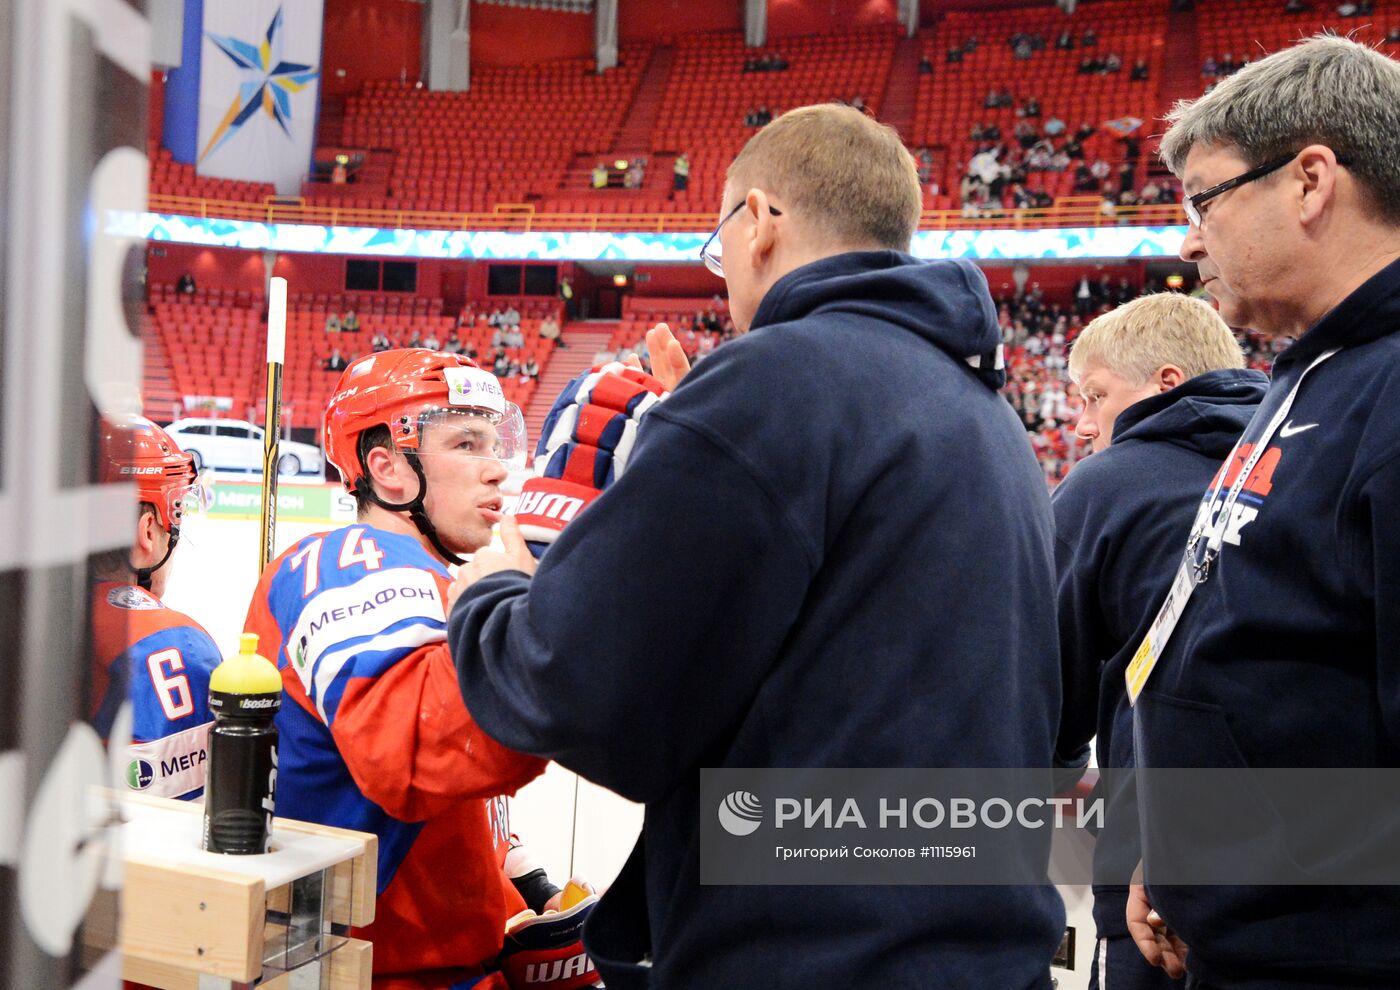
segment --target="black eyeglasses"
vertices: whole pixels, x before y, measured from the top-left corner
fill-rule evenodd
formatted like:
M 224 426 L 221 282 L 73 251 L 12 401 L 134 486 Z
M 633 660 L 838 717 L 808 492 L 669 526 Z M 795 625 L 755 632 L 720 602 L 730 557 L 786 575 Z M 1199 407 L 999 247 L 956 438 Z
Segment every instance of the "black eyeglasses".
M 700 250 L 700 258 L 708 270 L 720 278 L 724 277 L 722 262 L 722 243 L 718 240 L 721 229 L 731 219 L 744 207 L 746 200 L 741 200 L 720 222 Z M 768 209 L 771 216 L 777 217 L 783 215 L 781 211 L 770 205 Z
M 1259 179 L 1274 172 L 1293 161 L 1300 152 L 1295 152 L 1264 163 L 1237 176 L 1184 199 L 1183 206 L 1190 222 L 1198 228 L 1202 225 L 1202 216 L 1200 208 L 1203 204 L 1233 189 Z M 1339 155 L 1335 157 L 1339 165 L 1350 165 L 1350 159 L 1345 156 Z

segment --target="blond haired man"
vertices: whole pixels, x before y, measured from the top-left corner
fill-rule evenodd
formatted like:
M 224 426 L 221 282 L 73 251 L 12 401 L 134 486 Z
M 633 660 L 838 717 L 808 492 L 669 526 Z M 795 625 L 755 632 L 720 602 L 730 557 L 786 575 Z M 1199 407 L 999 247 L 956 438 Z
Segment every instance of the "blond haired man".
M 1060 638 L 1065 693 L 1056 760 L 1067 766 L 1083 765 L 1094 737 L 1097 766 L 1116 769 L 1133 768 L 1132 712 L 1125 693 L 1124 672 L 1165 595 L 1203 493 L 1268 388 L 1266 375 L 1245 369 L 1241 348 L 1226 324 L 1209 304 L 1174 292 L 1141 297 L 1092 321 L 1074 342 L 1068 361 L 1084 405 L 1075 432 L 1092 443 L 1094 455 L 1078 464 L 1054 494 Z M 1098 932 L 1090 990 L 1166 990 L 1174 984 L 1164 971 L 1147 964 L 1130 937 L 1125 919 L 1129 878 L 1139 859 L 1138 826 L 1130 774 L 1105 776 L 1109 815 L 1095 853 L 1094 915 Z
M 705 262 L 728 282 L 730 313 L 742 335 L 699 364 L 644 421 L 625 474 L 575 519 L 537 568 L 511 525 L 504 526 L 508 554 L 480 552 L 459 576 L 449 629 L 465 700 L 479 724 L 505 745 L 544 755 L 648 807 L 641 841 L 587 927 L 588 949 L 609 988 L 832 987 L 1049 988 L 1049 960 L 1063 932 L 1063 907 L 1051 886 L 726 886 L 701 884 L 700 823 L 715 821 L 716 806 L 699 804 L 701 767 L 1048 767 L 1059 700 L 1049 501 L 1022 428 L 1003 398 L 996 313 L 981 272 L 967 262 L 919 262 L 908 255 L 921 204 L 915 163 L 894 132 L 852 109 L 830 105 L 793 110 L 763 128 L 732 163 Z

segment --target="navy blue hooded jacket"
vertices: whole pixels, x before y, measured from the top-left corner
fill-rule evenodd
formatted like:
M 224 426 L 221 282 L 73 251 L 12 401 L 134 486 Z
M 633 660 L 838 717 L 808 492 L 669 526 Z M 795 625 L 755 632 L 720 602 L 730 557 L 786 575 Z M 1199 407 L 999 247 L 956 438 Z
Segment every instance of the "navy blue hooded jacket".
M 1343 348 L 1304 379 L 1289 417 L 1269 443 L 1226 527 L 1226 540 L 1206 582 L 1198 587 L 1134 709 L 1134 745 L 1139 768 L 1400 767 L 1400 302 L 1400 261 L 1365 282 L 1279 356 L 1272 385 L 1243 438 L 1252 447 L 1308 365 L 1328 348 Z M 1400 887 L 1154 886 L 1148 891 L 1155 907 L 1191 948 L 1187 967 L 1208 983 L 1232 987 L 1400 987 Z M 1185 830 L 1178 815 L 1170 834 L 1153 827 L 1154 777 L 1140 779 L 1145 862 L 1151 882 L 1155 848 L 1211 850 L 1214 822 L 1200 821 Z M 1337 855 L 1353 843 L 1396 844 L 1397 836 L 1374 819 L 1336 822 L 1337 836 L 1323 855 Z M 1214 521 L 1224 494 L 1205 510 Z M 1292 848 L 1303 871 L 1311 861 Z
M 1003 375 L 988 365 L 1000 339 L 984 276 L 970 263 L 927 263 L 884 251 L 840 255 L 804 266 L 779 280 L 762 300 L 750 332 L 699 364 L 644 422 L 627 472 L 560 535 L 531 581 L 515 571 L 489 576 L 470 587 L 451 612 L 449 635 L 466 704 L 485 731 L 510 747 L 550 758 L 646 807 L 643 836 L 587 926 L 586 942 L 609 988 L 911 987 L 1017 990 L 1049 986 L 1048 964 L 1062 932 L 1063 907 L 1053 887 L 796 887 L 699 885 L 699 843 L 701 767 L 1048 767 L 1059 713 L 1051 515 L 1045 487 L 1020 423 L 997 390 Z
M 1217 370 L 1194 377 L 1175 388 L 1131 405 L 1116 419 L 1111 446 L 1077 464 L 1051 497 L 1056 527 L 1059 620 L 1064 695 L 1056 762 L 1069 766 L 1082 764 L 1091 738 L 1096 736 L 1095 758 L 1100 768 L 1132 768 L 1132 712 L 1125 693 L 1124 672 L 1162 602 L 1181 557 L 1203 492 L 1243 431 L 1268 387 L 1267 376 L 1253 370 Z M 1102 876 L 1123 879 L 1094 885 L 1094 915 L 1100 937 L 1126 937 L 1126 881 L 1140 858 L 1136 813 L 1127 775 L 1104 778 L 1115 786 L 1094 858 Z

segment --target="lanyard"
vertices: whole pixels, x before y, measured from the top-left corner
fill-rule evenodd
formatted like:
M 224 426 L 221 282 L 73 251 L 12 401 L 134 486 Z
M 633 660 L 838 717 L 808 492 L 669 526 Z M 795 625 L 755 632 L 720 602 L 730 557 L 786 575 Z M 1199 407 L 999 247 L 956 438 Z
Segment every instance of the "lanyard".
M 1334 348 L 1321 354 L 1304 370 L 1263 432 L 1254 442 L 1254 447 L 1231 486 L 1218 512 L 1203 511 L 1194 526 L 1184 555 L 1165 599 L 1125 673 L 1129 704 L 1134 705 L 1157 662 L 1165 651 L 1168 642 L 1192 594 L 1208 578 L 1211 565 L 1219 555 L 1230 515 L 1247 480 L 1259 461 L 1272 438 L 1287 420 L 1304 378 L 1316 367 L 1337 353 L 1341 348 Z M 1236 443 L 1209 492 L 1208 506 L 1212 508 L 1244 439 L 1243 435 Z M 1208 532 L 1209 536 L 1202 547 L 1202 539 Z
M 1244 487 L 1273 437 L 1289 418 L 1292 407 L 1303 381 L 1312 370 L 1336 354 L 1341 348 L 1333 348 L 1321 354 L 1305 368 L 1262 434 L 1254 442 L 1253 449 L 1238 473 L 1217 513 L 1205 513 L 1197 520 L 1189 539 L 1186 553 L 1196 584 L 1204 583 L 1208 578 L 1211 565 L 1220 554 L 1229 517 Z M 1242 435 L 1232 449 L 1210 493 L 1207 505 L 1213 506 L 1236 455 L 1244 439 Z M 1203 547 L 1200 542 L 1208 530 L 1213 530 Z M 1218 522 L 1212 529 L 1211 524 L 1212 517 Z

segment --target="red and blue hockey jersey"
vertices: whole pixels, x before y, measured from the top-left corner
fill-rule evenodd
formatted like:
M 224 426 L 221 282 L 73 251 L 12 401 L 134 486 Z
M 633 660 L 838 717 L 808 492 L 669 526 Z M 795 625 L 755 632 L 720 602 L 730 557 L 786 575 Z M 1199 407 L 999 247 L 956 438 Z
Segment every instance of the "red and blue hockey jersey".
M 125 779 L 131 788 L 158 796 L 191 799 L 202 796 L 207 770 L 208 736 L 213 719 L 208 706 L 210 673 L 222 661 L 218 649 L 208 633 L 190 617 L 169 608 L 150 593 L 138 587 L 116 583 L 102 583 L 95 586 L 93 602 L 94 657 L 96 661 L 92 723 L 105 741 L 123 701 L 131 700 L 134 722 Z
M 503 798 L 542 772 L 546 762 L 503 748 L 479 729 L 464 705 L 445 640 L 445 599 L 450 580 L 447 570 L 412 537 L 360 524 L 300 540 L 264 571 L 250 606 L 245 629 L 260 634 L 260 652 L 278 663 L 286 696 L 276 721 L 280 732 L 277 815 L 375 833 L 379 838 L 377 919 L 361 933 L 373 942 L 375 974 L 445 970 L 441 986 L 453 984 L 452 969 L 469 970 L 490 962 L 502 947 L 505 921 L 525 906 L 502 868 L 510 834 Z

